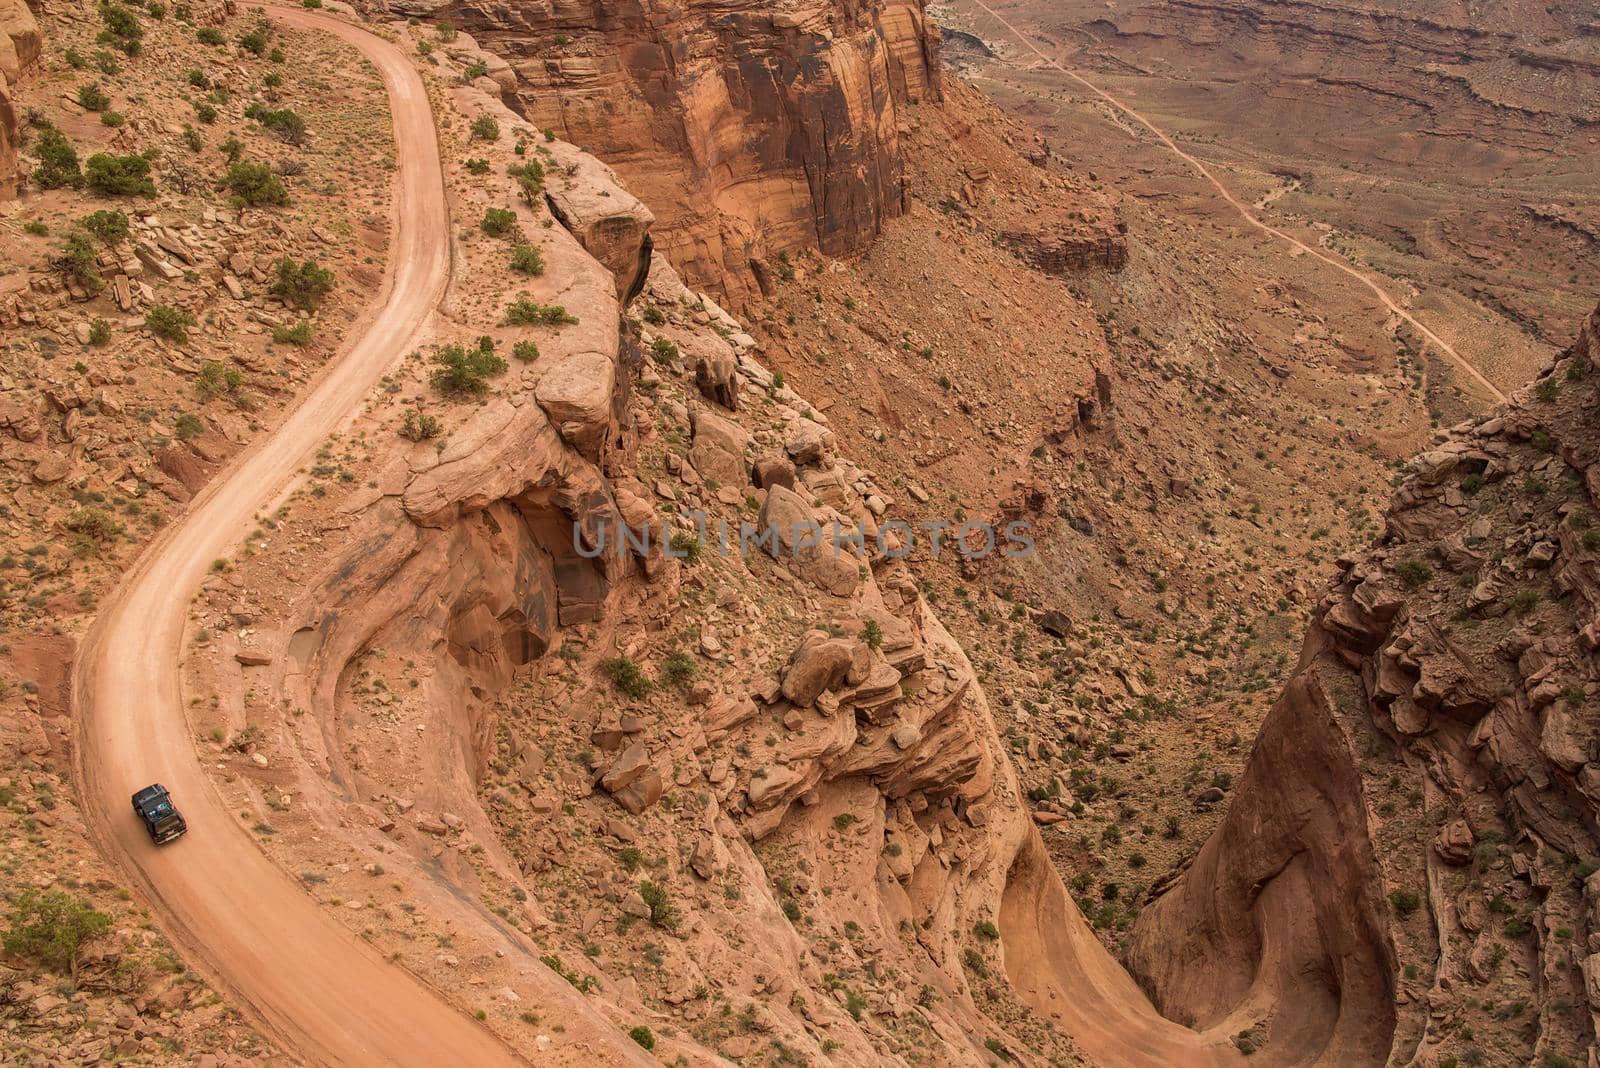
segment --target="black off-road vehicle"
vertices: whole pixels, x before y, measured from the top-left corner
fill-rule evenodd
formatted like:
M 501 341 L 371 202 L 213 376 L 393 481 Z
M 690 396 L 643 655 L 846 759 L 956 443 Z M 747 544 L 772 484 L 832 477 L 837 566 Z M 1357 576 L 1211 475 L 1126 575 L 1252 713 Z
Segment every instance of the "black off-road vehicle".
M 168 843 L 187 832 L 187 823 L 173 804 L 166 788 L 159 784 L 154 784 L 139 791 L 132 796 L 132 805 L 135 813 L 143 822 L 152 840 L 158 845 Z

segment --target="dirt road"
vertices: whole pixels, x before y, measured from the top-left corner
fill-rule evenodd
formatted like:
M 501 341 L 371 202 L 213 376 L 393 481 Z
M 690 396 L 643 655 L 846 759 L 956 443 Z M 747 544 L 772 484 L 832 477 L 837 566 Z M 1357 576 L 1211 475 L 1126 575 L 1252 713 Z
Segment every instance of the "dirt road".
M 80 731 L 77 766 L 86 819 L 99 846 L 139 886 L 187 957 L 254 1012 L 284 1047 L 311 1061 L 344 1064 L 492 1064 L 513 1062 L 510 1052 L 488 1032 L 352 934 L 264 854 L 214 789 L 199 764 L 180 695 L 179 666 L 186 611 L 213 560 L 231 554 L 304 460 L 358 405 L 392 361 L 407 351 L 449 279 L 448 212 L 431 109 L 421 77 L 395 46 L 346 23 L 300 11 L 268 9 L 281 22 L 331 33 L 359 48 L 378 68 L 390 95 L 399 164 L 389 266 L 383 295 L 344 350 L 276 432 L 237 458 L 145 553 L 87 635 L 74 678 Z M 155 780 L 169 786 L 189 822 L 190 835 L 163 849 L 154 849 L 130 810 L 130 793 Z
M 1385 308 L 1415 329 L 1497 402 L 1506 402 L 1507 396 L 1480 372 L 1478 368 L 1396 302 L 1374 279 L 1347 263 L 1261 220 L 1243 203 L 1199 160 L 1182 149 L 1161 129 L 1136 110 L 1089 80 L 1058 62 L 1038 47 L 1011 23 L 981 0 L 970 0 L 974 5 L 989 15 L 1045 64 L 1086 88 L 1108 104 L 1144 127 L 1175 155 L 1187 163 L 1225 199 L 1249 225 L 1273 236 L 1353 278 L 1372 291 Z

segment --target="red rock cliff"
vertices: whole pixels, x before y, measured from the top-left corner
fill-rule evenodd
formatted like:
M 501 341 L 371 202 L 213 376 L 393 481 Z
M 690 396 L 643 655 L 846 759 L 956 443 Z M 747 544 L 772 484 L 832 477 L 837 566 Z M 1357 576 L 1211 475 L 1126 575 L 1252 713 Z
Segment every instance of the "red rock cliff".
M 801 0 L 777 5 L 738 0 L 587 0 L 577 3 L 459 0 L 434 7 L 429 0 L 395 0 L 390 10 L 451 22 L 512 64 L 520 83 L 508 101 L 540 128 L 549 128 L 612 164 L 655 213 L 658 244 L 691 284 L 737 296 L 759 286 L 769 256 L 806 245 L 839 255 L 863 248 L 903 206 L 905 192 L 898 129 L 908 104 L 939 99 L 937 31 L 924 14 L 922 0 Z
M 0 0 L 0 200 L 8 199 L 16 194 L 18 171 L 19 117 L 12 98 L 11 86 L 38 60 L 42 42 L 34 16 L 23 0 Z

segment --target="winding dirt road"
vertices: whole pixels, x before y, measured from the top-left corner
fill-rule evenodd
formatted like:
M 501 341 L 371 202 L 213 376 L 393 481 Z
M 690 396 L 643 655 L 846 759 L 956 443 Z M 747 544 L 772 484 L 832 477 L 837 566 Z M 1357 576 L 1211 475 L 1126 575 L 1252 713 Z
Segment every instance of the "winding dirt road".
M 1205 164 L 1179 147 L 1167 134 L 1139 112 L 1099 86 L 1057 61 L 1038 47 L 1015 26 L 981 0 L 970 0 L 975 6 L 985 12 L 1048 66 L 1084 87 L 1117 110 L 1143 126 L 1176 156 L 1186 162 L 1218 192 L 1249 225 L 1273 236 L 1353 278 L 1369 289 L 1390 312 L 1409 324 L 1453 362 L 1497 402 L 1506 402 L 1506 395 L 1451 346 L 1402 307 L 1371 277 L 1343 261 L 1260 219 L 1217 178 Z
M 86 636 L 73 680 L 80 728 L 77 767 L 86 821 L 99 847 L 137 883 L 184 954 L 254 1012 L 277 1042 L 308 1060 L 333 1064 L 493 1064 L 514 1062 L 510 1051 L 489 1033 L 351 933 L 265 855 L 229 810 L 200 767 L 179 692 L 181 642 L 188 605 L 214 559 L 229 555 L 314 449 L 354 411 L 387 367 L 406 350 L 438 301 L 450 276 L 449 219 L 433 118 L 423 81 L 398 48 L 350 24 L 300 11 L 268 8 L 280 22 L 333 34 L 358 48 L 378 68 L 390 97 L 398 158 L 390 261 L 380 300 L 341 353 L 277 431 L 237 458 L 147 550 Z M 168 785 L 189 822 L 190 835 L 160 850 L 152 846 L 130 809 L 130 793 L 155 780 Z

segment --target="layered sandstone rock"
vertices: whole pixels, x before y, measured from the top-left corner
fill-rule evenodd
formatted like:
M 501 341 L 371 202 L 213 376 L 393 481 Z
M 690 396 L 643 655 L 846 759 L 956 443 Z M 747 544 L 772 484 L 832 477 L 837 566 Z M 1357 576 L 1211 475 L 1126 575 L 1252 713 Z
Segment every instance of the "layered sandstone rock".
M 463 0 L 390 0 L 392 12 L 450 21 L 509 63 L 521 82 L 506 97 L 534 126 L 550 129 L 616 167 L 632 190 L 655 211 L 657 241 L 690 284 L 738 295 L 754 288 L 761 260 L 784 250 L 812 245 L 831 255 L 861 250 L 905 204 L 899 137 L 908 104 L 939 99 L 938 34 L 924 14 L 922 0 L 811 0 L 783 6 L 698 0 L 505 4 Z
M 1182 876 L 1141 916 L 1129 955 L 1132 968 L 1164 1013 L 1195 1026 L 1261 1027 L 1268 1051 L 1338 1064 L 1468 1060 L 1474 1031 L 1499 1037 L 1505 1062 L 1576 1063 L 1593 1058 L 1600 937 L 1600 881 L 1592 876 L 1600 840 L 1600 464 L 1600 315 L 1597 310 L 1576 342 L 1539 381 L 1490 418 L 1457 428 L 1414 461 L 1392 504 L 1385 536 L 1360 560 L 1345 560 L 1341 577 L 1320 605 L 1298 669 L 1263 728 L 1228 816 Z M 1506 1029 L 1501 1004 L 1521 1005 L 1529 1026 Z

